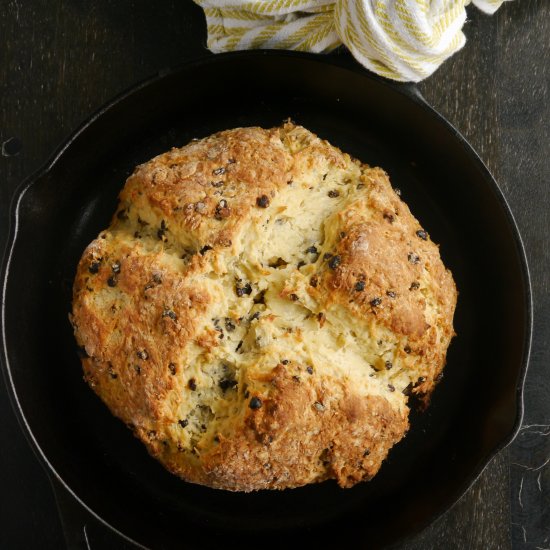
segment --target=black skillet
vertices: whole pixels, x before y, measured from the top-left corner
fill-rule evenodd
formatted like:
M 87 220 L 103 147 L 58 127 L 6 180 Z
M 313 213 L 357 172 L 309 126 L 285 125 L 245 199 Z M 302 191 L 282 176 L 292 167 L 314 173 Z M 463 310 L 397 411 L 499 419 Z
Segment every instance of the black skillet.
M 514 438 L 522 419 L 522 388 L 530 345 L 531 315 L 529 278 L 521 241 L 508 206 L 486 167 L 460 134 L 426 104 L 415 89 L 376 78 L 355 65 L 304 54 L 257 52 L 210 57 L 151 79 L 113 101 L 76 132 L 47 165 L 16 193 L 11 211 L 11 238 L 3 263 L 2 333 L 4 370 L 18 416 L 31 443 L 52 477 L 103 523 L 146 548 L 217 548 L 223 545 L 302 546 L 314 548 L 375 548 L 415 533 L 449 507 L 463 494 L 494 455 Z M 413 413 L 410 434 L 392 450 L 376 479 L 343 491 L 332 482 L 287 491 L 235 494 L 188 484 L 166 472 L 84 384 L 68 318 L 75 265 L 86 244 L 106 226 L 114 210 L 118 191 L 134 166 L 167 149 L 225 128 L 251 125 L 276 126 L 289 117 L 367 163 L 384 167 L 408 204 L 435 241 L 441 244 L 441 255 L 454 274 L 460 294 L 455 323 L 458 335 L 450 349 L 445 374 L 426 413 Z

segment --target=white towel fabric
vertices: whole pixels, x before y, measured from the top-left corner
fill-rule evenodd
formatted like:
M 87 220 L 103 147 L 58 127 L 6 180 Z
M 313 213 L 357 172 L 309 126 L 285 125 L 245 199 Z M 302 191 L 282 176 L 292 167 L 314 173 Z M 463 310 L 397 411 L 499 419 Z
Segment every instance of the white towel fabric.
M 361 64 L 380 75 L 394 80 L 418 82 L 430 75 L 448 58 L 464 46 L 465 40 L 462 28 L 466 20 L 465 6 L 471 2 L 478 8 L 489 14 L 494 13 L 505 0 L 193 0 L 204 9 L 208 30 L 208 48 L 215 53 L 259 48 L 288 49 L 319 53 L 331 51 L 343 43 Z

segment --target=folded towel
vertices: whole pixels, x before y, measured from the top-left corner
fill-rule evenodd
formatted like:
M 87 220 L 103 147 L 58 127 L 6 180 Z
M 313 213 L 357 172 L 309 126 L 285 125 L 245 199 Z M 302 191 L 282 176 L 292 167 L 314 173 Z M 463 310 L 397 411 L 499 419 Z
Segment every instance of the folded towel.
M 344 43 L 362 65 L 380 75 L 399 81 L 419 81 L 430 75 L 448 58 L 464 46 L 465 38 L 462 29 L 466 19 L 465 6 L 471 2 L 485 13 L 493 14 L 505 0 L 193 0 L 204 9 L 208 30 L 208 48 L 215 53 L 259 48 L 300 50 L 318 53 L 330 51 Z

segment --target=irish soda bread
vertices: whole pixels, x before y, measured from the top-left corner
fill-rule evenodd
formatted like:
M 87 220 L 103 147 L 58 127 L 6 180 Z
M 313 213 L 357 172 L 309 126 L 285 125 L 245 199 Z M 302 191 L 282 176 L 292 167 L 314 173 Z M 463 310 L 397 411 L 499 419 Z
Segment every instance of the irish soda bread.
M 82 354 L 85 379 L 116 416 L 123 420 L 167 469 L 188 481 L 235 491 L 290 488 L 334 477 L 342 488 L 374 477 L 391 448 L 408 430 L 408 400 L 413 393 L 426 403 L 441 373 L 453 331 L 452 321 L 457 295 L 452 277 L 441 261 L 438 249 L 392 188 L 385 171 L 362 164 L 301 127 L 288 123 L 275 129 L 241 128 L 221 132 L 161 155 L 136 168 L 120 193 L 120 204 L 109 228 L 87 247 L 78 266 L 71 319 Z

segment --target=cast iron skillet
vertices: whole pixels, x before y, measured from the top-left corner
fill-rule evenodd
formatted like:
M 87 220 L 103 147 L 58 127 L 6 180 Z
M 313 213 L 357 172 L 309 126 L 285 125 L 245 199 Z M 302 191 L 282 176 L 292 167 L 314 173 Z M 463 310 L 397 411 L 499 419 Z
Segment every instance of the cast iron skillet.
M 4 366 L 17 414 L 34 448 L 51 473 L 81 503 L 108 526 L 141 545 L 152 548 L 215 548 L 224 545 L 259 544 L 278 547 L 308 540 L 308 547 L 370 548 L 388 544 L 419 530 L 454 503 L 473 482 L 493 455 L 512 440 L 522 419 L 522 387 L 529 353 L 531 326 L 529 278 L 521 241 L 508 206 L 488 170 L 459 133 L 425 103 L 415 89 L 381 80 L 350 64 L 302 54 L 257 52 L 210 57 L 148 80 L 109 104 L 72 136 L 50 163 L 16 192 L 11 213 L 11 238 L 3 265 L 2 333 Z M 435 241 L 441 244 L 441 255 L 454 274 L 460 294 L 455 323 L 458 336 L 450 347 L 445 375 L 426 414 L 413 413 L 409 435 L 393 449 L 375 480 L 344 491 L 331 482 L 288 491 L 235 494 L 188 484 L 166 472 L 84 384 L 68 317 L 75 266 L 85 246 L 107 225 L 115 208 L 117 193 L 134 166 L 169 148 L 222 129 L 249 125 L 276 126 L 289 117 L 367 163 L 384 167 L 408 204 Z

